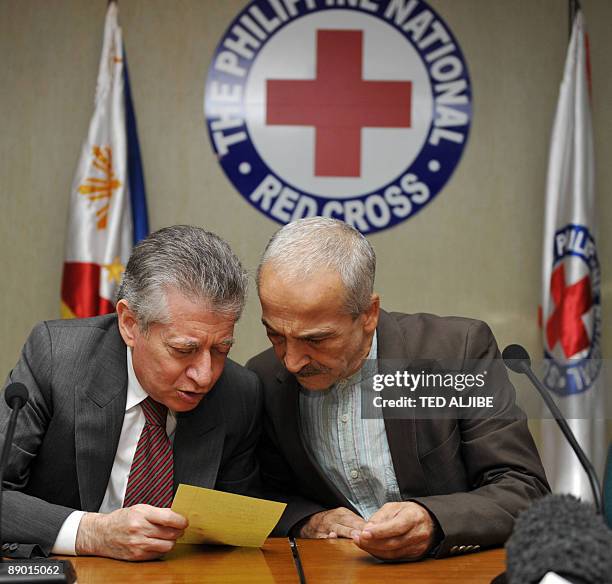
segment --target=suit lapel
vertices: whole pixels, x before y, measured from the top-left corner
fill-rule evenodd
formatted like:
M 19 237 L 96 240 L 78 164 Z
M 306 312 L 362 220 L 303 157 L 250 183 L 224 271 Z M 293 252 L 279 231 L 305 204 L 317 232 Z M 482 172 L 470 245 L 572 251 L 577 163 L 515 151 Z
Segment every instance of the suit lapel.
M 299 412 L 299 387 L 295 378 L 283 368 L 276 374 L 280 386 L 275 398 L 276 418 L 282 420 L 284 430 L 282 436 L 284 448 L 290 460 L 304 461 L 301 479 L 308 482 L 317 494 L 319 500 L 333 502 L 354 509 L 350 503 L 324 474 L 310 453 L 304 442 Z M 406 419 L 393 419 L 385 416 L 384 422 L 391 457 L 400 492 L 405 498 L 429 494 L 426 477 L 418 456 L 416 425 L 414 417 Z M 401 329 L 392 316 L 381 310 L 377 331 L 378 345 L 378 371 L 383 374 L 396 372 L 399 366 L 403 369 L 407 368 L 414 358 L 406 352 L 405 342 Z M 383 393 L 384 397 L 393 398 L 395 395 Z M 300 429 L 296 434 L 295 428 Z
M 98 511 L 104 497 L 113 465 L 125 415 L 127 391 L 127 374 L 126 347 L 115 324 L 104 336 L 98 351 L 99 359 L 77 390 L 75 402 L 75 442 L 77 471 L 81 508 L 86 511 Z M 177 425 L 174 442 L 175 459 L 174 464 L 175 490 L 179 482 L 207 487 L 214 487 L 222 453 L 225 434 L 223 415 L 217 404 L 216 397 L 212 391 L 195 410 L 177 416 Z
M 121 338 L 116 323 L 104 335 L 98 351 L 99 358 L 97 362 L 90 370 L 87 377 L 77 389 L 75 403 L 75 442 L 77 475 L 82 510 L 88 511 L 98 511 L 106 490 L 117 448 L 125 413 L 127 389 L 127 376 L 126 347 Z
M 225 435 L 225 425 L 223 421 L 223 413 L 216 398 L 221 388 L 216 386 L 201 402 L 195 410 L 177 414 L 177 424 L 174 442 L 174 485 L 175 491 L 180 483 L 209 488 L 214 488 L 221 460 Z
M 414 409 L 409 409 L 409 418 L 399 419 L 388 417 L 383 413 L 388 443 L 394 469 L 400 492 L 404 498 L 428 495 L 427 481 L 418 456 L 417 443 L 416 423 L 414 417 Z M 404 370 L 411 364 L 412 356 L 406 354 L 405 340 L 397 322 L 387 313 L 381 310 L 377 331 L 378 347 L 378 370 L 380 374 L 392 374 L 399 370 Z M 383 390 L 383 398 L 394 399 L 393 390 L 387 391 Z

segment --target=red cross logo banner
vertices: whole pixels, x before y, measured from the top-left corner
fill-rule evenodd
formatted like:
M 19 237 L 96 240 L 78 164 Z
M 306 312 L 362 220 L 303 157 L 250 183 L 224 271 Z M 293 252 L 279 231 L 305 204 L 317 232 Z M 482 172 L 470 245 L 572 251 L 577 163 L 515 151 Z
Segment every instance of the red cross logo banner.
M 320 215 L 342 219 L 367 234 L 397 225 L 424 209 L 449 181 L 467 144 L 472 112 L 472 95 L 468 69 L 458 44 L 446 22 L 425 2 L 362 2 L 346 8 L 341 1 L 290 3 L 290 8 L 272 0 L 254 0 L 236 16 L 219 42 L 208 71 L 204 108 L 212 147 L 228 179 L 249 204 L 276 222 L 285 223 L 304 217 Z
M 553 264 L 550 273 L 548 292 L 542 311 L 542 321 L 545 358 L 543 380 L 547 387 L 558 394 L 564 396 L 583 393 L 593 386 L 601 368 L 601 272 L 594 238 L 587 227 L 577 224 L 568 224 L 555 232 L 553 239 Z
M 578 442 L 595 468 L 602 470 L 607 448 L 605 422 L 609 389 L 602 354 L 601 273 L 597 250 L 597 210 L 594 127 L 591 112 L 591 76 L 588 37 L 583 13 L 578 2 L 574 5 L 570 35 L 550 140 L 544 204 L 541 313 L 543 356 L 540 371 L 543 384 L 558 397 L 557 403 L 566 416 Z M 545 410 L 541 424 L 541 443 L 539 449 L 549 482 L 554 492 L 570 493 L 586 501 L 592 500 L 591 480 L 584 471 L 581 462 L 558 431 L 556 420 L 543 419 L 549 416 Z
M 590 340 L 582 318 L 592 306 L 590 279 L 587 275 L 574 284 L 567 286 L 565 278 L 565 266 L 562 262 L 553 272 L 551 280 L 551 293 L 555 308 L 546 325 L 546 336 L 548 345 L 552 350 L 559 342 L 565 358 L 569 358 L 588 348 L 590 344 Z
M 361 173 L 361 129 L 367 127 L 411 127 L 411 81 L 365 81 L 362 77 L 363 43 L 363 31 L 341 30 L 317 30 L 317 75 L 315 80 L 267 80 L 267 125 L 302 125 L 315 127 L 315 176 L 359 177 Z

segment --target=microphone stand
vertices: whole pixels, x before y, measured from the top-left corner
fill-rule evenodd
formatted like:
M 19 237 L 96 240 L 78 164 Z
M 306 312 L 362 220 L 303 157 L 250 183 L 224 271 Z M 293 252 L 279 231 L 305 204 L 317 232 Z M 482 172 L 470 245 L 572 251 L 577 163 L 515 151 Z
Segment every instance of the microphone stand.
M 4 544 L 2 533 L 2 520 L 3 498 L 3 491 L 4 493 L 3 482 L 4 470 L 7 464 L 14 436 L 17 418 L 21 409 L 26 402 L 19 397 L 11 397 L 7 396 L 7 403 L 12 410 L 6 432 L 0 460 L 0 545 Z
M 531 369 L 531 362 L 527 352 L 521 345 L 510 345 L 504 349 L 502 356 L 507 367 L 516 372 L 526 375 L 538 392 L 553 415 L 560 429 L 578 458 L 588 477 L 594 499 L 594 504 L 598 514 L 603 516 L 604 508 L 601 487 L 597 477 L 595 469 L 576 439 L 566 420 L 547 390 Z
M 53 583 L 64 584 L 73 584 L 76 580 L 76 574 L 71 562 L 67 560 L 50 560 L 46 558 L 34 559 L 17 559 L 8 561 L 0 555 L 0 584 L 17 582 L 47 584 Z M 21 409 L 28 401 L 28 390 L 22 383 L 11 383 L 4 391 L 4 395 L 7 405 L 12 410 L 4 439 L 0 461 L 0 544 L 4 544 L 2 532 L 3 479 L 13 441 L 18 416 Z

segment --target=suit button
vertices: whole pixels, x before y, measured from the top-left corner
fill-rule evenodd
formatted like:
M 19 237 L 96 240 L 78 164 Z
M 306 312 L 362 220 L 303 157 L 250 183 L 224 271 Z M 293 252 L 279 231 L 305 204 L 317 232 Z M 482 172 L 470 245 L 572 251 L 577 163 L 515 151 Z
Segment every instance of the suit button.
M 450 548 L 450 553 L 454 554 L 455 553 L 457 552 L 458 548 L 459 547 L 455 545 Z
M 358 471 L 356 470 L 352 470 L 350 474 L 353 479 L 356 479 L 359 475 Z
M 465 551 L 466 547 L 465 545 L 463 545 L 459 546 L 459 550 L 458 548 L 459 553 L 461 553 Z
M 17 543 L 11 543 L 8 550 L 12 552 L 17 550 L 19 546 Z
M 466 545 L 468 546 L 465 546 L 465 551 L 468 552 L 473 550 L 474 546 L 470 545 Z
M 477 551 L 480 550 L 481 546 L 479 545 L 475 545 L 473 549 L 475 550 L 473 551 Z

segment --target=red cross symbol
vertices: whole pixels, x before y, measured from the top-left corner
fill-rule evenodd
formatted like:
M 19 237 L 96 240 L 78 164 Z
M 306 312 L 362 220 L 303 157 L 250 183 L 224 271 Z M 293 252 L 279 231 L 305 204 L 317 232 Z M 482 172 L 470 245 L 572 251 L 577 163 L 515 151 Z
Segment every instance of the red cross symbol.
M 363 30 L 317 30 L 317 53 L 316 80 L 267 80 L 267 125 L 298 125 L 315 127 L 315 176 L 359 177 L 361 173 L 361 128 L 366 127 L 411 127 L 411 115 L 412 81 L 366 81 L 362 79 L 363 41 Z
M 546 330 L 548 345 L 552 351 L 557 342 L 561 344 L 565 357 L 568 358 L 589 347 L 590 342 L 589 337 L 581 318 L 592 306 L 590 279 L 588 275 L 570 286 L 566 286 L 564 264 L 562 264 L 553 271 L 551 278 L 551 293 L 555 306 L 554 312 L 547 321 Z

